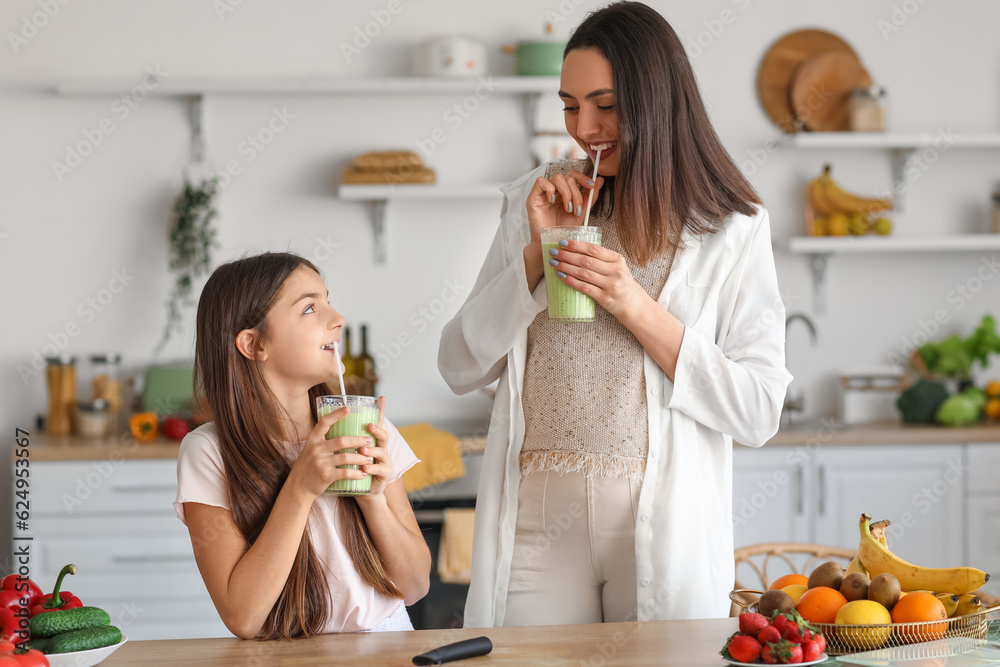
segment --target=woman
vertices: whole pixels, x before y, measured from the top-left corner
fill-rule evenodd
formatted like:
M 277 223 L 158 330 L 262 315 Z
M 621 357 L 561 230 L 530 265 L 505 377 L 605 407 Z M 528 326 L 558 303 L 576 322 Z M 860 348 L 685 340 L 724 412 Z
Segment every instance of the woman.
M 783 308 L 776 283 L 767 214 L 752 187 L 735 166 L 710 125 L 691 68 L 677 36 L 660 14 L 640 3 L 621 2 L 592 13 L 572 35 L 565 51 L 561 82 L 567 130 L 591 157 L 585 163 L 544 165 L 506 187 L 501 224 L 475 286 L 458 314 L 443 330 L 438 367 L 453 390 L 463 394 L 499 379 L 476 508 L 473 571 L 465 618 L 467 627 L 601 622 L 727 616 L 734 575 L 732 505 L 732 440 L 759 447 L 776 432 L 789 374 L 783 367 Z M 599 304 L 592 324 L 548 322 L 539 229 L 555 225 L 580 225 L 591 188 L 598 189 L 589 222 L 604 229 L 603 246 L 571 241 L 544 261 L 555 262 L 561 279 Z M 602 149 L 596 183 L 589 178 L 597 148 Z

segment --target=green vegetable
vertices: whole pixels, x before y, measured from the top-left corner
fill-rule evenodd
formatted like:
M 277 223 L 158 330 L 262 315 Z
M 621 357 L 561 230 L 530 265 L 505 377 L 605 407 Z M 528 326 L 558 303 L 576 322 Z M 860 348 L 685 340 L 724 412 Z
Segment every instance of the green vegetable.
M 1000 336 L 997 332 L 995 319 L 990 315 L 985 315 L 980 324 L 970 337 L 963 339 L 955 334 L 939 342 L 930 342 L 920 346 L 919 353 L 922 360 L 932 374 L 943 377 L 966 379 L 971 377 L 973 363 L 978 361 L 984 369 L 988 367 L 989 355 L 1000 354 Z
M 68 610 L 59 610 L 38 614 L 29 620 L 29 629 L 32 636 L 37 637 L 51 637 L 71 631 L 100 626 L 107 626 L 111 623 L 109 613 L 99 608 L 85 606 Z
M 951 426 L 961 426 L 979 423 L 981 407 L 975 397 L 962 393 L 950 397 L 943 402 L 937 411 L 936 418 L 940 423 Z
M 975 402 L 979 411 L 981 411 L 985 408 L 988 398 L 984 390 L 978 387 L 972 386 L 961 393 Z
M 83 629 L 62 633 L 50 639 L 46 653 L 53 654 L 90 650 L 116 644 L 122 641 L 122 633 L 116 626 L 103 626 Z
M 986 315 L 980 325 L 966 341 L 966 346 L 968 354 L 985 368 L 988 366 L 988 358 L 990 354 L 1000 354 L 1000 336 L 997 332 L 995 320 L 992 316 Z
M 949 392 L 943 383 L 929 381 L 921 379 L 902 393 L 897 401 L 897 406 L 901 413 L 903 422 L 909 424 L 929 424 L 934 423 L 938 408 L 949 397 Z

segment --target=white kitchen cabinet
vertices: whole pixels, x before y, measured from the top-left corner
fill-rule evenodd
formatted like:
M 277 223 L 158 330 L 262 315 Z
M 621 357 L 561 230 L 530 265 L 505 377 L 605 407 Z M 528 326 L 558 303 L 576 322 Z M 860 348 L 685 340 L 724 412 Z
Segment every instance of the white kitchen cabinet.
M 991 579 L 987 587 L 995 592 L 1000 589 L 1000 443 L 972 444 L 968 446 L 968 476 L 969 490 L 966 513 L 966 524 L 967 564 L 989 572 Z
M 952 566 L 965 562 L 963 511 L 966 483 L 963 445 L 851 445 L 839 446 L 734 448 L 733 502 L 735 547 L 768 542 L 809 542 L 854 548 L 858 541 L 858 521 L 862 512 L 872 513 L 874 520 L 890 519 L 890 546 L 904 558 L 928 566 Z
M 813 536 L 815 542 L 847 547 L 856 546 L 859 539 L 858 523 L 861 513 L 868 512 L 875 520 L 889 519 L 891 523 L 887 532 L 887 541 L 894 553 L 917 564 L 935 567 L 951 567 L 965 562 L 962 518 L 966 484 L 963 445 L 864 446 L 852 445 L 843 447 L 824 447 L 817 452 L 814 463 L 814 493 L 816 510 Z
M 58 461 L 31 461 L 31 483 L 31 578 L 49 592 L 61 568 L 70 562 L 79 566 L 78 574 L 66 577 L 64 588 L 79 596 L 85 604 L 101 607 L 110 613 L 113 622 L 131 639 L 141 640 L 232 636 L 218 616 L 196 566 L 187 529 L 176 517 L 172 503 L 176 495 L 176 459 L 150 459 L 142 460 Z
M 811 509 L 806 487 L 807 464 L 799 459 L 792 447 L 751 448 L 737 445 L 734 449 L 733 490 L 734 543 L 736 548 L 753 544 L 772 542 L 809 542 L 808 519 Z

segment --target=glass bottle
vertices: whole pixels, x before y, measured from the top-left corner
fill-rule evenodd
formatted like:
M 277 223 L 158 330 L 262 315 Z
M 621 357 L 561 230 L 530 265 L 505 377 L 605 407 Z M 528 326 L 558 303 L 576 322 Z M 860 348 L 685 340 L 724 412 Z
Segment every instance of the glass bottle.
M 376 396 L 375 388 L 378 378 L 376 372 L 374 358 L 368 353 L 367 344 L 367 325 L 361 325 L 362 347 L 361 353 L 357 359 L 357 372 L 364 382 L 364 395 L 371 396 Z
M 91 400 L 96 401 L 104 401 L 111 426 L 111 430 L 115 430 L 118 425 L 119 416 L 123 401 L 122 386 L 120 375 L 120 369 L 121 355 L 117 353 L 93 354 L 90 358 L 92 376 L 91 381 Z

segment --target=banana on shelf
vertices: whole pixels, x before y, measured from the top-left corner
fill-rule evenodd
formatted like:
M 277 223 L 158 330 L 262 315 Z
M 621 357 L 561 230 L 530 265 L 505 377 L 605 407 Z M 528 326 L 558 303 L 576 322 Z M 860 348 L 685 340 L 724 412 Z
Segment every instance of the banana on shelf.
M 896 576 L 903 591 L 926 590 L 941 593 L 959 595 L 956 610 L 962 605 L 962 596 L 973 592 L 987 583 L 989 576 L 986 572 L 972 567 L 937 568 L 919 566 L 906 561 L 896 555 L 873 534 L 870 514 L 862 514 L 859 524 L 860 536 L 858 555 L 863 566 L 873 578 L 881 573 L 888 573 Z M 883 531 L 888 522 L 879 522 Z M 965 606 L 972 605 L 970 600 Z
M 892 230 L 892 221 L 882 213 L 893 208 L 893 200 L 886 198 L 876 198 L 862 197 L 848 192 L 833 179 L 831 166 L 827 164 L 820 175 L 808 183 L 806 190 L 806 220 L 809 234 L 815 236 L 833 236 L 864 235 L 870 233 L 887 236 Z

